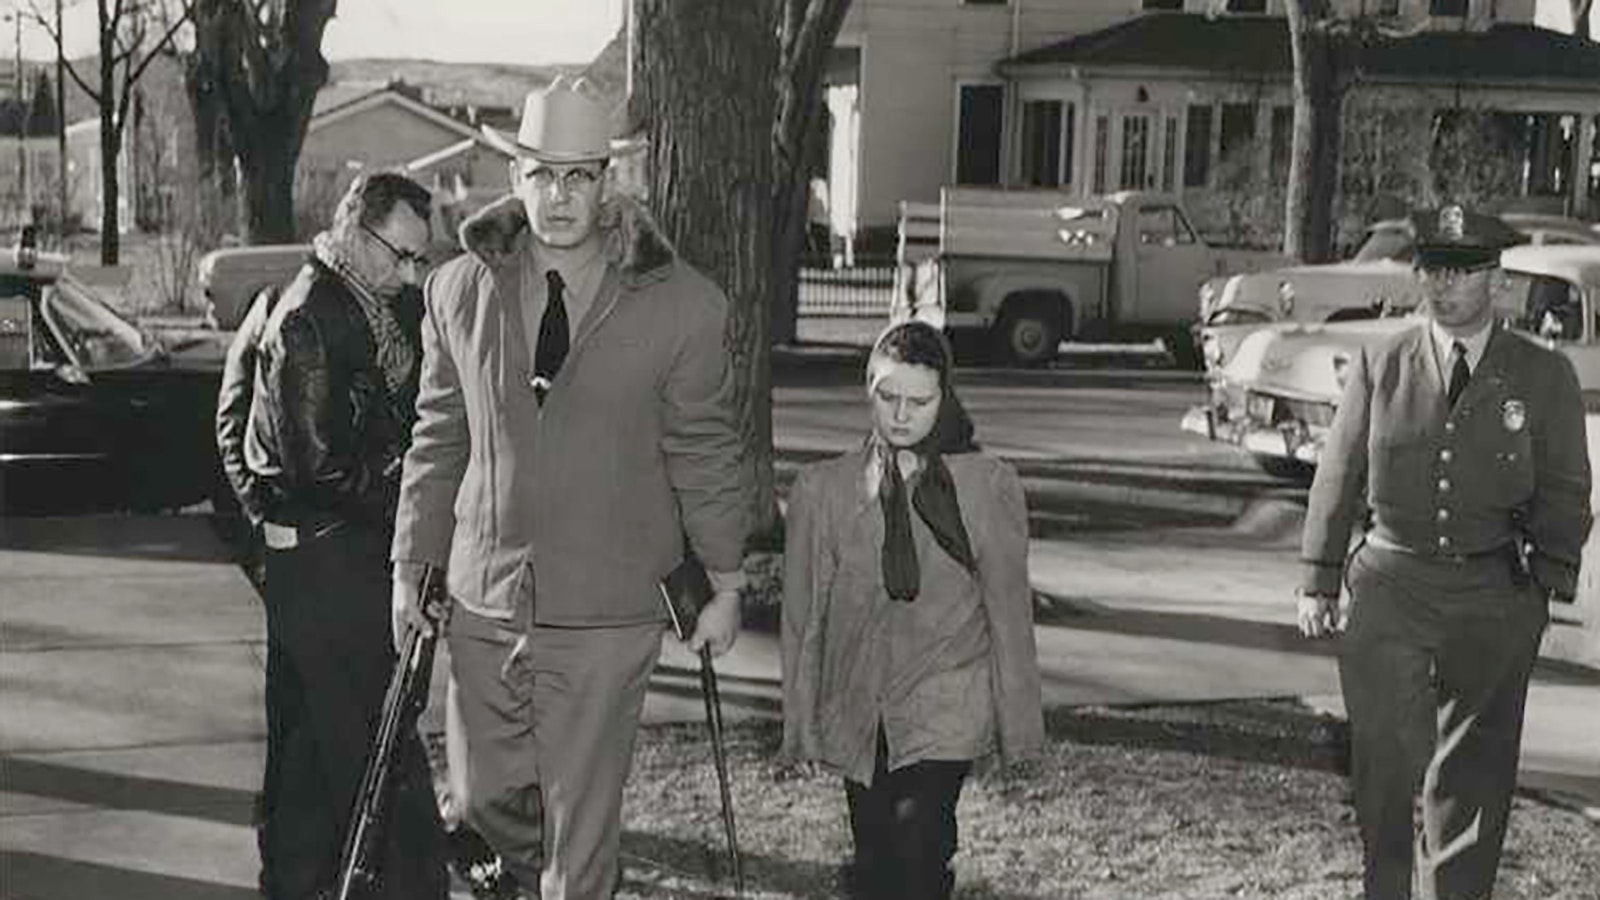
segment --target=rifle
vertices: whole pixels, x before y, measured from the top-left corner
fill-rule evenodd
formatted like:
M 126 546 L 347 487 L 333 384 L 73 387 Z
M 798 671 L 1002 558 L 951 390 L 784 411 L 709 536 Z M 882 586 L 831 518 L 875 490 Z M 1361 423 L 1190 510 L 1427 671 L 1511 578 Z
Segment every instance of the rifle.
M 742 862 L 738 845 L 729 774 L 727 764 L 720 698 L 709 647 L 702 646 L 699 652 L 700 680 L 718 780 L 724 831 L 728 847 L 729 865 L 735 888 L 735 897 L 742 897 L 744 892 Z M 701 610 L 712 598 L 712 587 L 703 565 L 692 556 L 688 557 L 657 585 L 675 635 L 679 641 L 687 643 L 693 635 L 695 623 Z
M 402 736 L 415 725 L 418 716 L 426 705 L 438 632 L 447 616 L 449 602 L 443 569 L 430 566 L 425 569 L 419 593 L 422 614 L 434 628 L 429 634 L 413 624 L 406 629 L 401 651 L 387 689 L 379 725 L 351 816 L 351 823 L 341 853 L 335 897 L 339 900 L 351 900 L 369 891 L 378 879 L 377 846 Z

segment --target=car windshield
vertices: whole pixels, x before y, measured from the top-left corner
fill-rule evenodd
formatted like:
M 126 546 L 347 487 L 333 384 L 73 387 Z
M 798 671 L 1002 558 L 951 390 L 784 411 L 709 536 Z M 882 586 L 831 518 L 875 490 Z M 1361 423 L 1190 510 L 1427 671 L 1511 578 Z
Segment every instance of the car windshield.
M 1576 341 L 1584 338 L 1583 307 L 1583 292 L 1577 285 L 1557 277 L 1507 270 L 1505 284 L 1496 290 L 1495 306 L 1513 312 L 1515 327 L 1544 338 L 1565 341 Z M 1592 292 L 1597 285 L 1589 285 Z
M 81 285 L 67 277 L 44 288 L 42 308 L 48 323 L 75 363 L 87 371 L 127 367 L 142 362 L 154 352 L 155 348 L 134 324 L 124 319 Z
M 1409 263 L 1414 254 L 1413 238 L 1405 228 L 1373 228 L 1352 259 L 1357 262 L 1369 262 L 1381 260 L 1391 260 Z

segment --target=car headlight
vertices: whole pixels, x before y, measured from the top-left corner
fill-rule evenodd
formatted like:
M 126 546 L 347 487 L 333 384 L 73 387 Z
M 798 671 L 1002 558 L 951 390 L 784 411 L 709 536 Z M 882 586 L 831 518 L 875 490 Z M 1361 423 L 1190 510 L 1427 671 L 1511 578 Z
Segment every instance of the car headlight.
M 1351 359 L 1350 354 L 1341 352 L 1332 355 L 1331 363 L 1336 384 L 1341 391 L 1345 388 L 1349 375 L 1349 366 Z
M 1215 335 L 1207 333 L 1202 336 L 1202 354 L 1205 364 L 1210 368 L 1218 368 L 1222 367 L 1224 353 L 1220 342 Z
M 1295 291 L 1292 283 L 1288 281 L 1281 281 L 1278 290 L 1280 312 L 1286 318 L 1293 312 L 1295 301 Z

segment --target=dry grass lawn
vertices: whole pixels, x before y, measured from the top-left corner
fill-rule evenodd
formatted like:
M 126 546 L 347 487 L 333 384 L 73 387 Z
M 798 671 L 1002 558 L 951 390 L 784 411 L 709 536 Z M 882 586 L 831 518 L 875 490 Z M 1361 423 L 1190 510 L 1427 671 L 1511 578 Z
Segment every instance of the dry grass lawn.
M 1050 749 L 1040 764 L 1027 773 L 980 772 L 969 782 L 961 801 L 956 897 L 966 900 L 1094 898 L 1262 898 L 1317 900 L 1359 897 L 1358 845 L 1339 754 L 1341 728 L 1291 702 L 1242 702 L 1196 706 L 1065 710 L 1050 715 Z M 734 790 L 749 898 L 821 898 L 841 896 L 840 868 L 851 852 L 842 789 L 836 776 L 784 765 L 774 757 L 780 734 L 775 723 L 749 723 L 730 728 Z M 715 778 L 703 726 L 679 725 L 647 729 L 641 736 L 626 806 L 624 898 L 705 898 L 729 896 Z M 1600 898 L 1600 829 L 1576 813 L 1519 797 L 1495 895 L 1500 900 Z

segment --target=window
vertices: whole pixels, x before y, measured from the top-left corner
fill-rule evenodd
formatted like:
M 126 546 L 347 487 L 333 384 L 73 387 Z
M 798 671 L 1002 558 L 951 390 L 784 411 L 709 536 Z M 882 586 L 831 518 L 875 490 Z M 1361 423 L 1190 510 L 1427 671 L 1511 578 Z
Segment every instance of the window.
M 1071 182 L 1074 127 L 1072 107 L 1059 100 L 1028 101 L 1023 104 L 1021 178 L 1025 184 L 1041 187 L 1055 187 Z
M 1195 243 L 1194 233 L 1175 208 L 1167 206 L 1147 206 L 1139 210 L 1137 225 L 1138 240 L 1141 245 L 1170 246 Z
M 1104 193 L 1106 189 L 1108 144 L 1109 140 L 1109 120 L 1107 116 L 1101 115 L 1095 117 L 1094 148 L 1093 184 L 1093 193 Z
M 1266 0 L 1227 0 L 1227 11 L 1233 13 L 1266 13 Z
M 1290 164 L 1293 134 L 1293 115 L 1294 111 L 1292 106 L 1275 106 L 1272 111 L 1270 140 L 1271 144 L 1271 153 L 1270 166 L 1274 177 L 1285 177 Z
M 1162 190 L 1169 192 L 1174 190 L 1176 173 L 1177 125 L 1176 117 L 1167 116 L 1164 123 L 1162 176 Z
M 1256 112 L 1255 104 L 1224 104 L 1222 108 L 1219 158 L 1227 160 L 1236 152 L 1247 152 L 1254 140 Z
M 1122 189 L 1142 190 L 1152 185 L 1149 176 L 1151 118 L 1143 115 L 1128 115 L 1122 119 L 1121 174 L 1118 185 Z
M 994 185 L 1000 182 L 1000 149 L 1004 96 L 1002 85 L 984 84 L 967 84 L 960 87 L 959 133 L 958 137 L 956 181 L 960 184 L 973 185 Z
M 1142 9 L 1146 11 L 1162 10 L 1177 11 L 1183 11 L 1183 0 L 1143 0 Z
M 1374 13 L 1379 16 L 1398 16 L 1400 13 L 1400 0 L 1376 0 L 1376 4 Z
M 1429 15 L 1436 16 L 1464 18 L 1468 12 L 1469 0 L 1429 0 Z
M 1190 106 L 1187 111 L 1185 131 L 1184 182 L 1185 187 L 1202 187 L 1206 185 L 1209 177 L 1211 139 L 1213 111 L 1211 106 Z

